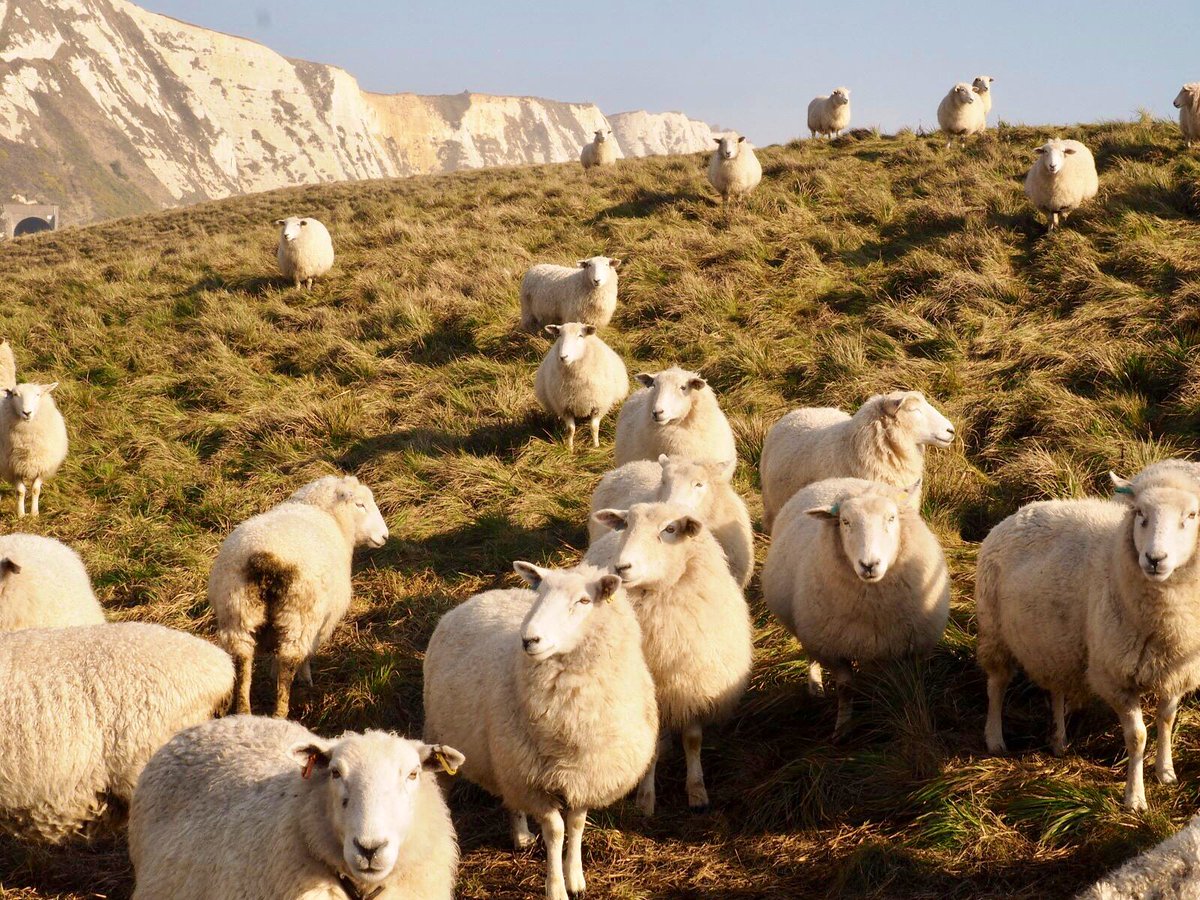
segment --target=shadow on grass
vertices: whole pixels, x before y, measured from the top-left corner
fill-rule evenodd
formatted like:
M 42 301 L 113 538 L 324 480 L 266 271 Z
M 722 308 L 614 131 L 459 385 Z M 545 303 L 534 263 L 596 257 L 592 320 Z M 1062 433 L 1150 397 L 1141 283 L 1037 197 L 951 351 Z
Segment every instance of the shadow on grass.
M 440 457 L 450 453 L 460 452 L 479 457 L 511 455 L 536 435 L 540 435 L 549 440 L 557 439 L 553 422 L 539 411 L 530 411 L 523 419 L 499 422 L 478 427 L 465 435 L 457 434 L 428 427 L 412 428 L 360 440 L 343 453 L 329 460 L 349 472 L 381 456 L 393 453 L 413 452 L 428 456 Z
M 432 367 L 438 367 L 461 358 L 479 353 L 471 323 L 464 317 L 453 317 L 439 323 L 436 328 L 423 334 L 406 345 L 399 345 L 397 352 L 415 363 Z
M 207 268 L 204 276 L 186 291 L 190 295 L 214 291 L 242 292 L 255 296 L 261 296 L 272 290 L 284 290 L 292 287 L 291 283 L 278 276 L 265 277 L 263 276 L 229 275 Z
M 599 212 L 589 221 L 588 225 L 596 225 L 613 218 L 646 218 L 656 213 L 659 209 L 681 202 L 695 202 L 699 200 L 699 196 L 683 193 L 673 193 L 649 190 L 640 190 L 632 199 L 612 206 Z

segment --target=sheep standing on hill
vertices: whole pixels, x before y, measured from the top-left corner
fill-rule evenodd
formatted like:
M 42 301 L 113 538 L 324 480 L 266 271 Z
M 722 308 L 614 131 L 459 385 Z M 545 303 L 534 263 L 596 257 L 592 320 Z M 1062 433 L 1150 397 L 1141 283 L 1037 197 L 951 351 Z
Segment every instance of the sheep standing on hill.
M 1179 120 L 1181 133 L 1185 140 L 1186 146 L 1190 148 L 1193 141 L 1200 140 L 1200 82 L 1194 82 L 1183 85 L 1173 102 L 1173 106 L 1179 110 Z
M 54 476 L 67 457 L 68 437 L 64 420 L 51 394 L 58 386 L 58 381 L 47 385 L 27 383 L 0 392 L 0 477 L 16 486 L 18 518 L 26 515 L 26 492 L 31 489 L 31 514 L 40 515 L 40 496 L 44 481 Z
M 596 129 L 593 141 L 582 148 L 580 156 L 582 165 L 585 170 L 597 167 L 615 166 L 617 159 L 618 149 L 616 145 L 616 141 L 611 139 L 612 135 L 611 129 Z
M 277 220 L 273 223 L 281 229 L 277 253 L 277 258 L 279 269 L 284 278 L 292 281 L 297 290 L 303 283 L 310 291 L 314 278 L 323 276 L 333 267 L 334 253 L 331 237 L 324 224 L 312 217 L 293 217 Z
M 852 417 L 837 408 L 800 408 L 787 414 L 769 430 L 763 445 L 760 468 L 764 510 L 763 525 L 769 534 L 775 517 L 792 495 L 808 484 L 828 478 L 859 478 L 904 488 L 923 480 L 926 446 L 947 447 L 953 442 L 956 428 L 917 391 L 896 391 L 869 398 Z M 920 490 L 910 497 L 919 507 Z
M 437 772 L 456 769 L 464 759 L 454 748 L 425 744 L 375 730 L 326 740 L 291 722 L 247 716 L 234 716 L 194 727 L 175 736 L 150 761 L 140 777 L 130 813 L 129 841 L 136 877 L 135 900 L 207 900 L 211 898 L 415 898 L 443 900 L 453 899 L 458 856 L 455 832 L 437 780 Z
M 654 684 L 644 658 L 638 620 L 618 578 L 586 563 L 566 570 L 550 570 L 517 561 L 513 568 L 534 590 L 493 590 L 473 597 L 441 618 L 430 641 L 424 663 L 425 740 L 451 743 L 465 754 L 462 775 L 502 799 L 509 812 L 514 844 L 518 850 L 532 843 L 526 815 L 538 818 L 547 855 L 546 897 L 561 900 L 585 891 L 581 844 L 588 809 L 611 805 L 633 789 L 653 758 L 658 725 Z M 565 876 L 563 851 L 566 836 Z
M 823 693 L 822 668 L 831 668 L 839 688 L 835 740 L 844 734 L 850 720 L 852 704 L 849 692 L 854 663 L 929 654 L 942 636 L 948 619 L 950 592 L 949 573 L 942 548 L 904 492 L 877 482 L 849 478 L 822 480 L 796 493 L 781 510 L 761 579 L 765 604 L 797 639 L 810 659 L 809 686 L 814 693 Z
M 640 373 L 635 378 L 644 386 L 625 402 L 618 417 L 615 441 L 615 456 L 617 466 L 639 459 L 654 460 L 664 454 L 736 464 L 736 446 L 732 430 L 710 386 L 698 373 L 673 367 L 654 374 Z
M 23 839 L 59 843 L 96 824 L 121 819 L 145 762 L 175 733 L 225 710 L 233 684 L 233 669 L 227 654 L 206 641 L 156 624 L 116 623 L 77 627 L 37 629 L 0 633 L 0 681 L 4 686 L 4 699 L 0 706 L 0 830 Z
M 596 326 L 572 321 L 563 325 L 546 325 L 545 330 L 556 339 L 536 372 L 535 393 L 542 408 L 566 425 L 568 449 L 573 450 L 577 418 L 587 418 L 590 424 L 593 447 L 599 447 L 600 422 L 613 406 L 621 402 L 629 393 L 629 378 L 621 358 L 596 334 Z
M 602 328 L 610 322 L 615 312 L 619 279 L 617 272 L 622 260 L 599 256 L 578 261 L 576 267 L 547 264 L 534 265 L 525 274 L 520 288 L 521 328 L 531 333 L 546 325 L 580 322 Z
M 238 526 L 223 543 L 210 575 L 208 597 L 218 622 L 218 640 L 237 662 L 236 711 L 250 712 L 250 682 L 256 648 L 274 652 L 277 671 L 275 716 L 285 717 L 289 709 L 291 686 L 296 674 L 311 685 L 310 658 L 328 639 L 349 608 L 352 593 L 351 570 L 355 546 L 383 547 L 389 532 L 370 489 L 353 477 L 325 476 L 299 489 L 286 501 Z
M 937 117 L 940 129 L 948 135 L 947 148 L 952 147 L 953 137 L 958 137 L 965 143 L 965 137 L 986 131 L 986 115 L 983 101 L 973 90 L 971 85 L 963 82 L 955 85 L 942 100 L 938 106 Z
M 17 383 L 15 359 L 11 345 L 6 339 L 0 339 L 0 391 L 15 388 Z
M 694 810 L 705 810 L 710 805 L 701 764 L 702 727 L 728 719 L 747 688 L 752 662 L 753 636 L 747 603 L 714 536 L 686 507 L 665 503 L 642 503 L 625 510 L 601 509 L 594 518 L 613 531 L 592 543 L 586 559 L 618 574 L 640 621 L 645 660 L 653 676 L 664 739 L 671 732 L 681 733 L 686 760 L 688 805 Z M 637 804 L 646 815 L 654 815 L 656 762 L 652 762 L 639 787 Z
M 995 79 L 991 76 L 983 75 L 979 75 L 973 81 L 971 88 L 979 97 L 983 105 L 983 109 L 985 117 L 990 114 L 993 99 L 991 93 L 991 86 Z
M 1025 192 L 1037 209 L 1047 214 L 1049 231 L 1058 226 L 1060 214 L 1064 221 L 1080 204 L 1097 196 L 1099 184 L 1094 158 L 1086 146 L 1075 140 L 1051 139 L 1034 151 L 1038 155 L 1025 180 Z
M 762 168 L 753 150 L 746 142 L 746 137 L 731 133 L 714 140 L 718 145 L 711 155 L 708 170 L 708 181 L 720 195 L 724 206 L 746 196 L 758 186 L 762 177 Z
M 744 502 L 730 483 L 736 467 L 728 462 L 700 461 L 662 454 L 657 461 L 638 460 L 627 463 L 605 474 L 592 495 L 589 525 L 589 540 L 595 541 L 609 530 L 594 518 L 595 513 L 604 508 L 626 509 L 638 503 L 662 502 L 686 507 L 712 532 L 724 551 L 732 574 L 743 590 L 750 582 L 754 565 L 753 532 L 749 513 Z
M 809 103 L 807 113 L 807 124 L 813 139 L 819 135 L 833 138 L 849 127 L 851 114 L 850 105 L 850 88 L 838 87 L 829 95 L 818 96 Z
M 70 548 L 56 540 L 29 534 L 0 535 L 0 632 L 27 629 L 99 624 L 105 621 L 102 609 L 94 594 L 88 574 L 80 557 Z

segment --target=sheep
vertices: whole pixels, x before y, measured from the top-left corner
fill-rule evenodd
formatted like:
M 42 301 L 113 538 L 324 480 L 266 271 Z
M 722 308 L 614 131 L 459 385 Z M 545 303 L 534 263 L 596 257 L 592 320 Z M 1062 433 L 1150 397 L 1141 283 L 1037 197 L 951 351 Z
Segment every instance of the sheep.
M 1131 860 L 1077 895 L 1076 900 L 1145 900 L 1153 897 L 1161 900 L 1195 898 L 1200 877 L 1200 816 L 1196 816 L 1175 834 Z
M 1192 142 L 1200 139 L 1200 82 L 1191 82 L 1183 85 L 1173 102 L 1173 106 L 1179 110 L 1180 130 L 1188 148 L 1192 147 Z
M 257 647 L 274 653 L 277 673 L 275 716 L 287 717 L 292 682 L 298 672 L 303 682 L 312 685 L 310 658 L 325 643 L 348 610 L 352 595 L 351 566 L 355 546 L 383 547 L 389 537 L 388 528 L 375 503 L 371 490 L 354 477 L 325 476 L 301 488 L 285 501 L 239 525 L 223 542 L 210 574 L 208 600 L 217 618 L 219 644 L 229 652 L 237 664 L 236 711 L 250 713 L 251 672 Z
M 41 628 L 99 624 L 105 621 L 103 611 L 93 592 L 88 574 L 80 557 L 70 548 L 56 540 L 30 534 L 10 534 L 0 537 L 0 632 L 32 628 Z
M 843 478 L 819 481 L 798 491 L 781 510 L 762 576 L 763 596 L 768 608 L 798 640 L 810 659 L 809 688 L 814 695 L 824 693 L 822 668 L 831 668 L 839 689 L 834 740 L 842 738 L 848 727 L 852 710 L 850 692 L 854 663 L 927 655 L 941 638 L 949 615 L 950 577 L 942 548 L 909 499 L 909 491 L 862 479 Z
M 11 345 L 6 339 L 0 339 L 0 391 L 17 387 L 17 381 L 15 359 Z
M 520 287 L 521 329 L 533 333 L 548 324 L 564 324 L 570 322 L 581 322 L 601 328 L 609 324 L 616 309 L 619 276 L 617 272 L 622 260 L 601 256 L 579 260 L 575 268 L 551 264 L 536 264 L 526 272 Z
M 571 322 L 561 325 L 545 325 L 545 331 L 556 339 L 536 372 L 535 393 L 542 408 L 566 424 L 568 449 L 573 450 L 577 418 L 589 418 L 593 447 L 599 447 L 599 433 L 601 420 L 613 407 L 624 399 L 629 391 L 629 378 L 623 361 L 596 333 L 596 325 Z
M 293 282 L 295 289 L 299 289 L 303 282 L 307 290 L 311 290 L 314 279 L 323 276 L 332 268 L 334 261 L 334 252 L 331 238 L 326 226 L 313 217 L 292 217 L 274 221 L 281 230 L 277 252 L 278 267 L 283 277 Z
M 617 467 L 638 459 L 654 460 L 663 454 L 710 460 L 735 465 L 737 458 L 736 446 L 732 430 L 708 382 L 696 372 L 674 367 L 653 374 L 640 372 L 635 378 L 644 387 L 637 391 L 624 403 L 618 416 L 615 439 L 615 460 Z
M 459 852 L 454 828 L 437 780 L 437 772 L 457 770 L 464 759 L 454 748 L 409 740 L 382 731 L 348 732 L 335 739 L 323 739 L 295 723 L 262 717 L 235 716 L 195 726 L 173 737 L 145 766 L 130 809 L 129 844 L 136 877 L 134 900 L 206 900 L 211 897 L 235 898 L 404 897 L 453 900 Z
M 1075 140 L 1052 139 L 1034 150 L 1038 157 L 1027 174 L 1024 184 L 1026 194 L 1037 209 L 1047 214 L 1049 231 L 1058 226 L 1060 214 L 1063 220 L 1084 202 L 1095 197 L 1098 193 L 1099 181 L 1093 156 L 1086 146 Z
M 961 81 L 953 87 L 942 100 L 938 106 L 937 117 L 940 129 L 948 135 L 947 148 L 952 146 L 954 136 L 958 137 L 965 143 L 965 137 L 986 131 L 986 116 L 984 102 L 973 90 L 971 85 Z
M 762 177 L 762 168 L 752 148 L 747 144 L 744 136 L 730 133 L 722 137 L 713 137 L 718 146 L 711 155 L 707 172 L 709 182 L 721 197 L 723 206 L 745 197 L 757 187 Z
M 972 90 L 978 95 L 983 105 L 983 109 L 985 117 L 990 114 L 992 107 L 991 86 L 995 79 L 991 76 L 985 75 L 980 75 L 975 78 L 971 86 Z
M 731 484 L 735 466 L 727 462 L 714 462 L 661 454 L 657 461 L 635 460 L 603 475 L 591 498 L 590 517 L 603 508 L 626 508 L 641 502 L 670 502 L 686 507 L 709 528 L 725 553 L 732 575 L 744 590 L 749 583 L 754 567 L 753 533 L 748 509 Z M 608 531 L 602 524 L 589 518 L 589 540 L 594 541 Z
M 47 385 L 27 383 L 3 390 L 0 406 L 0 478 L 15 485 L 17 493 L 17 513 L 19 518 L 26 516 L 26 492 L 31 487 L 31 515 L 40 515 L 40 498 L 44 481 L 54 476 L 65 460 L 68 452 L 68 436 L 64 420 L 51 394 L 60 384 L 54 382 Z
M 0 830 L 24 840 L 57 843 L 119 823 L 142 769 L 157 749 L 179 730 L 197 724 L 226 709 L 233 684 L 233 668 L 228 655 L 205 640 L 168 628 L 148 623 L 115 623 L 0 633 L 0 681 L 4 686 L 4 701 L 0 705 Z
M 801 408 L 788 413 L 769 430 L 763 445 L 760 468 L 764 510 L 763 527 L 770 534 L 775 517 L 793 494 L 810 483 L 829 478 L 850 477 L 882 482 L 897 487 L 905 487 L 923 479 L 926 446 L 947 447 L 954 441 L 955 427 L 917 391 L 896 391 L 870 397 L 852 416 L 836 408 Z M 919 507 L 920 491 L 910 495 L 913 502 Z
M 592 518 L 612 530 L 592 543 L 585 558 L 596 565 L 604 565 L 619 576 L 637 614 L 642 630 L 642 648 L 654 681 L 662 730 L 661 751 L 670 732 L 681 733 L 686 763 L 686 785 L 689 808 L 699 812 L 708 809 L 709 800 L 701 764 L 703 727 L 729 718 L 747 688 L 753 656 L 753 632 L 743 591 L 729 570 L 722 548 L 710 531 L 686 506 L 657 503 L 636 503 L 626 510 L 602 509 Z M 646 816 L 654 815 L 657 752 L 638 788 L 637 804 Z
M 532 843 L 526 816 L 537 817 L 547 851 L 546 898 L 561 900 L 586 890 L 580 847 L 588 809 L 610 805 L 631 791 L 653 758 L 658 722 L 654 685 L 644 657 L 638 620 L 618 578 L 586 563 L 556 571 L 517 561 L 513 569 L 532 589 L 492 590 L 475 596 L 443 616 L 432 635 L 424 661 L 425 741 L 450 743 L 464 752 L 463 776 L 504 800 L 516 849 Z
M 813 99 L 808 106 L 807 121 L 811 136 L 815 139 L 818 135 L 835 137 L 842 131 L 848 128 L 850 123 L 850 88 L 839 87 L 834 89 L 830 95 L 822 95 Z
M 597 129 L 594 133 L 594 140 L 582 148 L 580 156 L 582 166 L 585 170 L 597 167 L 615 166 L 617 160 L 618 149 L 616 141 L 611 139 L 612 133 L 611 129 Z

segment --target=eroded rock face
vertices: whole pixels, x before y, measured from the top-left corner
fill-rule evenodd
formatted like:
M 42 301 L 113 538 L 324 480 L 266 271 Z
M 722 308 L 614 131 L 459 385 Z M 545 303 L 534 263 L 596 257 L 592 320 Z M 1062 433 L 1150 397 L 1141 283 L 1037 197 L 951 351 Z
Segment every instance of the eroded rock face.
M 641 156 L 704 152 L 712 150 L 714 133 L 708 124 L 692 119 L 680 112 L 651 113 L 641 110 L 613 114 L 607 118 L 625 156 Z

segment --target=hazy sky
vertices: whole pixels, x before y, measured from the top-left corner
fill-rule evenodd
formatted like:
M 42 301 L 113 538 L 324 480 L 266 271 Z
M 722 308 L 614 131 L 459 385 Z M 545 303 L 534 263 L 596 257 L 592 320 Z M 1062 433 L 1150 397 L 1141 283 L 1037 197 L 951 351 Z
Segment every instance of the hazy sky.
M 595 102 L 606 114 L 632 109 L 673 110 L 744 132 L 758 145 L 778 142 L 802 133 L 807 100 L 842 83 L 852 88 L 853 124 L 893 130 L 903 125 L 936 127 L 936 105 L 953 83 L 982 73 L 995 76 L 994 116 L 1011 122 L 1060 123 L 1131 117 L 1142 106 L 1161 116 L 1174 116 L 1171 102 L 1183 82 L 1200 79 L 1195 37 L 1200 31 L 1200 0 L 1165 2 L 1082 0 L 916 2 L 835 0 L 820 2 L 624 2 L 620 0 L 538 3 L 509 0 L 449 0 L 415 3 L 392 0 L 141 0 L 141 6 L 215 29 L 256 39 L 285 55 L 344 66 L 368 90 L 388 92 L 529 94 L 562 100 Z

